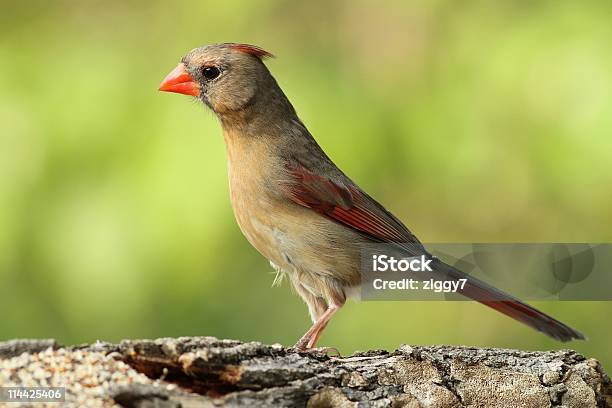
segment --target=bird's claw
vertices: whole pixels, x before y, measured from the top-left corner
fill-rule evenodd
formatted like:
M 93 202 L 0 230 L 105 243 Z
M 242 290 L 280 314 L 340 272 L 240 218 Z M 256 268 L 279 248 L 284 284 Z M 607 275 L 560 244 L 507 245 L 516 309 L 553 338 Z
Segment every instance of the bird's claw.
M 302 346 L 299 343 L 294 346 L 288 349 L 288 351 L 303 354 L 307 354 L 312 355 L 315 357 L 341 357 L 341 353 L 337 348 L 333 347 L 323 347 L 309 348 Z

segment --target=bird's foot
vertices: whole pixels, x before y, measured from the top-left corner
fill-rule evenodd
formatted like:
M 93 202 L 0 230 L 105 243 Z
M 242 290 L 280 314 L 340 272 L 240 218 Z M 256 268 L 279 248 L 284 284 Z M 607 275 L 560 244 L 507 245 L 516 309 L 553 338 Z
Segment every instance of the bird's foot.
M 315 357 L 341 357 L 341 353 L 337 348 L 333 347 L 319 347 L 309 348 L 304 346 L 300 346 L 299 341 L 296 345 L 288 349 L 289 352 L 293 352 L 303 354 L 307 354 L 311 355 Z
M 300 338 L 294 346 L 290 348 L 291 351 L 295 351 L 297 352 L 304 351 L 312 347 L 307 346 L 310 340 L 310 338 L 309 333 L 307 333 L 301 338 Z

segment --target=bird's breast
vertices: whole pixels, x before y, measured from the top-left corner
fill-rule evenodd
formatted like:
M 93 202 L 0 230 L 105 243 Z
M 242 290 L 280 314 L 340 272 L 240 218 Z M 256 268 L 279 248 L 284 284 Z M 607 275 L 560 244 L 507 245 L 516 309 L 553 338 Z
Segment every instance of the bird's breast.
M 337 278 L 343 282 L 354 284 L 359 281 L 360 254 L 358 249 L 362 239 L 358 234 L 311 210 L 294 203 L 281 191 L 281 181 L 284 176 L 284 169 L 279 168 L 283 160 L 275 158 L 270 150 L 256 141 L 245 143 L 238 143 L 226 137 L 231 202 L 238 225 L 247 239 L 262 255 L 285 271 Z
M 275 174 L 274 164 L 268 147 L 262 142 L 258 140 L 236 140 L 241 136 L 226 135 L 226 142 L 228 161 L 228 172 L 231 202 L 236 220 L 242 232 L 250 243 L 261 253 L 270 260 L 281 267 L 284 263 L 279 262 L 283 257 L 278 243 L 284 239 L 285 234 L 281 214 L 282 210 L 274 185 Z

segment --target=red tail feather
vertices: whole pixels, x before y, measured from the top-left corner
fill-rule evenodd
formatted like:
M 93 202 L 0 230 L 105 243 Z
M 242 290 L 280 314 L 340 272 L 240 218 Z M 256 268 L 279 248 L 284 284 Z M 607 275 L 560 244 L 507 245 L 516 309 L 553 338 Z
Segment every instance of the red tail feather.
M 461 292 L 464 295 L 496 310 L 516 320 L 550 336 L 560 341 L 565 342 L 575 339 L 586 340 L 584 335 L 550 316 L 524 303 L 518 299 L 495 288 L 480 280 L 470 276 L 449 265 L 437 260 L 433 263 L 435 272 L 440 272 L 453 279 L 467 279 L 466 284 Z

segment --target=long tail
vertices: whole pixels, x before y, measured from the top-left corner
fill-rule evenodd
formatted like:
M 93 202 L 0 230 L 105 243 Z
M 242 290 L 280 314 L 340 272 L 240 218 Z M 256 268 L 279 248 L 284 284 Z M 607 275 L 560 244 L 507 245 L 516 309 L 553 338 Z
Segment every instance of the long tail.
M 560 341 L 565 342 L 575 339 L 586 340 L 584 335 L 550 316 L 524 303 L 518 299 L 497 289 L 486 283 L 476 278 L 472 277 L 449 265 L 437 259 L 432 262 L 433 270 L 441 273 L 454 280 L 463 279 L 467 279 L 466 283 L 460 292 L 464 295 L 496 310 L 545 334 Z

